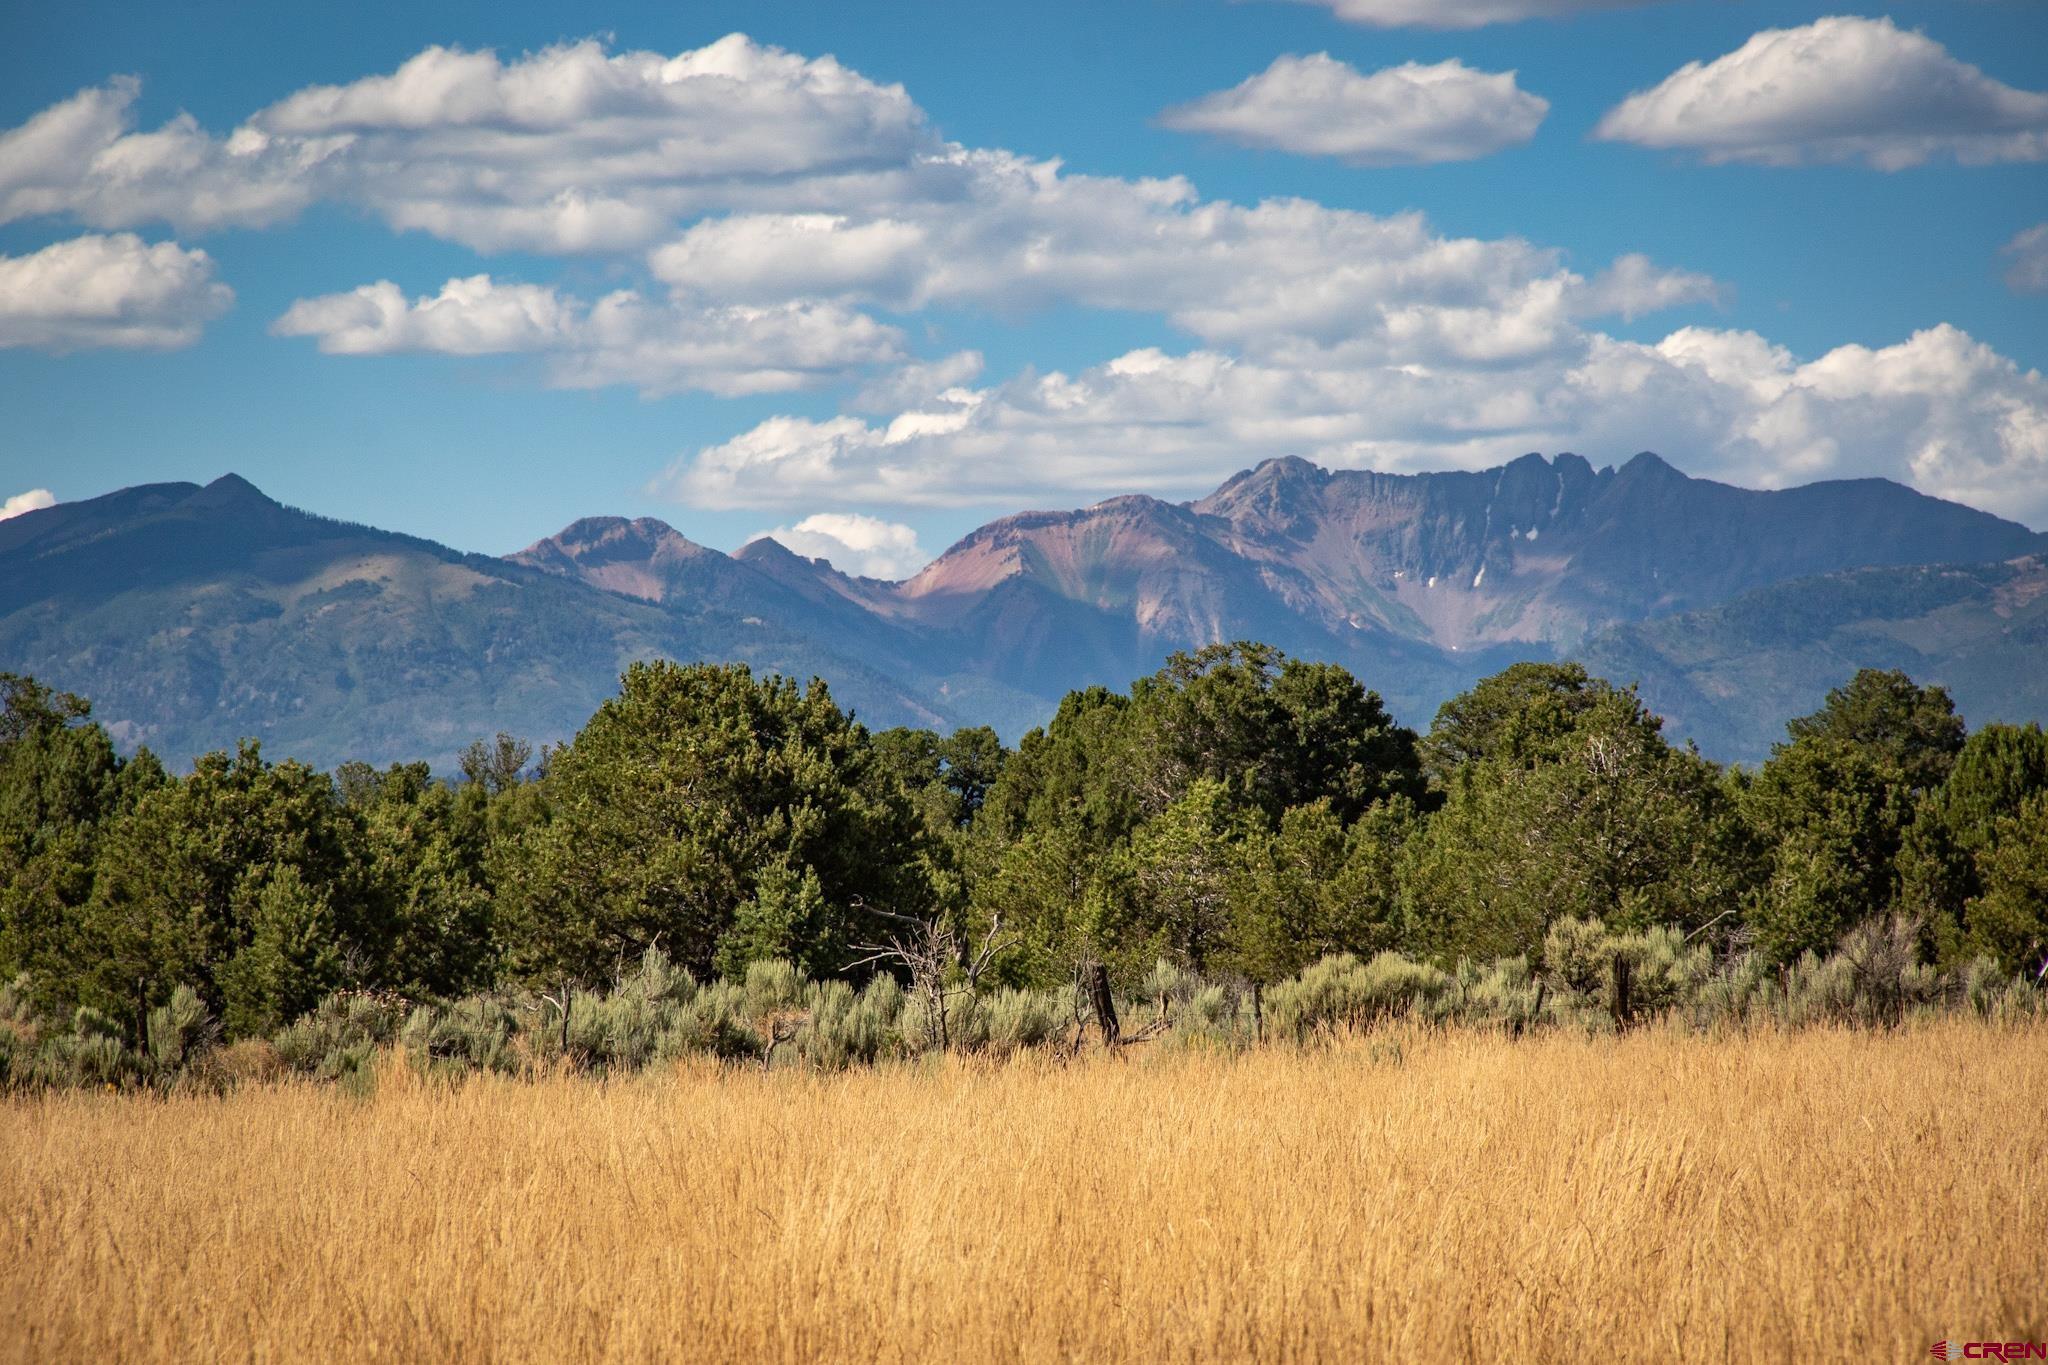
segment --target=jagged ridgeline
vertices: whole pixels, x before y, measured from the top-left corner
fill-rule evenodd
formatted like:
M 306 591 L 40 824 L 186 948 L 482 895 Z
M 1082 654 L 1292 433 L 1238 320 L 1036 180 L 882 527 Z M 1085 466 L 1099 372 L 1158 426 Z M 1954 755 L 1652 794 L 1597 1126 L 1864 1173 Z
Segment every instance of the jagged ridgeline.
M 828 691 L 734 665 L 636 664 L 567 743 L 539 749 L 507 733 L 467 744 L 449 781 L 424 764 L 274 762 L 252 741 L 172 773 L 145 748 L 125 757 L 82 699 L 14 674 L 0 681 L 0 1069 L 7 1084 L 214 1083 L 286 1069 L 359 1080 L 395 1045 L 431 1074 L 578 1065 L 625 1070 L 685 1055 L 832 1067 L 941 1049 L 995 1052 L 1137 1041 L 1252 1046 L 1395 1017 L 1525 1030 L 1844 1021 L 1884 1026 L 1932 1010 L 2031 1015 L 2048 965 L 2048 739 L 2038 726 L 1966 726 L 1947 693 L 1895 672 L 1861 671 L 1792 723 L 1763 766 L 1726 769 L 1668 738 L 1639 695 L 1564 663 L 1518 663 L 1452 699 L 1418 735 L 1345 668 L 1243 643 L 1178 654 L 1125 690 L 1076 690 L 1013 750 L 990 728 L 869 730 Z
M 544 743 L 567 738 L 636 659 L 745 662 L 758 671 L 828 679 L 837 699 L 874 727 L 988 725 L 1010 741 L 1049 718 L 1068 691 L 1146 675 L 1175 650 L 1255 638 L 1369 678 L 1398 720 L 1423 727 L 1442 702 L 1513 661 L 1577 658 L 1616 680 L 1637 681 L 1670 732 L 1722 760 L 1761 761 L 1784 724 L 1858 668 L 1898 669 L 1946 686 L 1976 720 L 2040 720 L 2048 706 L 2048 561 L 2030 529 L 1878 479 L 1757 492 L 1690 478 L 1647 453 L 1615 469 L 1530 455 L 1493 470 L 1402 475 L 1323 470 L 1294 458 L 1268 461 L 1191 504 L 1124 496 L 1078 511 L 1025 513 L 982 526 L 904 583 L 850 577 L 763 539 L 730 556 L 693 543 L 659 521 L 593 517 L 503 559 L 286 509 L 239 478 L 135 488 L 0 521 L 0 665 L 90 697 L 119 746 L 148 745 L 177 764 L 245 737 L 316 765 L 425 759 L 445 774 L 468 737 L 504 728 Z

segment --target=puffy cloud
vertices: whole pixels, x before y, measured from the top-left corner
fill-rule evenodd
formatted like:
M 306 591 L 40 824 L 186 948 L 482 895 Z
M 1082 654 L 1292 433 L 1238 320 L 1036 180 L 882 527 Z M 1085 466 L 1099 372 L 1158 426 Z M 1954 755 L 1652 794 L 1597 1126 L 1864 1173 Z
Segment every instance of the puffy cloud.
M 930 561 L 931 556 L 921 548 L 913 527 L 860 514 L 826 513 L 810 515 L 793 525 L 756 533 L 749 541 L 770 537 L 801 556 L 826 559 L 842 571 L 859 576 L 896 580 L 908 578 Z
M 1557 18 L 1583 11 L 1625 8 L 1653 0 L 1298 0 L 1330 9 L 1338 18 L 1356 24 L 1378 27 L 1421 27 L 1441 29 L 1469 29 L 1491 24 L 1515 22 L 1535 18 Z
M 659 242 L 648 263 L 674 290 L 683 316 L 728 316 L 750 335 L 772 325 L 810 338 L 859 334 L 876 350 L 882 333 L 846 308 L 971 304 L 1007 310 L 1058 304 L 1159 313 L 1206 343 L 1268 357 L 1328 349 L 1496 364 L 1569 341 L 1598 299 L 1555 251 L 1518 240 L 1443 239 L 1417 214 L 1381 217 L 1290 199 L 1245 206 L 1201 199 L 1186 180 L 1071 176 L 1057 163 L 939 142 L 901 87 L 878 85 L 826 58 L 802 58 L 737 36 L 672 58 L 574 43 L 507 62 L 492 54 L 430 48 L 388 75 L 294 93 L 216 140 L 181 118 L 158 134 L 132 131 L 132 82 L 83 93 L 7 136 L 0 157 L 0 216 L 69 211 L 103 220 L 157 217 L 198 225 L 269 221 L 319 197 L 364 204 L 391 222 L 478 246 L 625 252 Z M 461 300 L 415 313 L 392 289 L 373 287 L 346 302 L 312 301 L 292 316 L 340 350 L 401 344 L 464 351 L 506 348 L 504 330 L 551 336 L 564 325 L 540 294 Z M 1489 83 L 1524 102 L 1510 81 L 1451 65 L 1348 80 Z M 654 319 L 660 306 L 622 307 L 620 317 Z M 591 369 L 592 383 L 621 371 L 615 363 Z M 1655 297 L 1651 280 L 1631 300 Z
M 0 138 L 0 220 L 67 212 L 102 227 L 168 221 L 182 229 L 271 224 L 322 198 L 366 205 L 397 229 L 420 229 L 485 250 L 620 251 L 647 245 L 706 210 L 741 204 L 778 208 L 875 191 L 937 143 L 902 87 L 875 84 L 828 58 L 804 59 L 737 34 L 673 57 L 641 51 L 609 54 L 595 41 L 553 47 L 506 63 L 491 53 L 429 47 L 391 74 L 303 90 L 255 114 L 225 138 L 214 137 L 183 114 L 153 133 L 133 129 L 134 79 L 84 91 Z
M 2016 292 L 2039 293 L 2048 292 L 2048 221 L 2019 233 L 2001 249 L 2001 255 L 2010 258 L 2011 263 L 2004 276 L 2007 285 Z
M 84 90 L 0 136 L 0 223 L 38 215 L 69 214 L 95 227 L 126 227 L 165 221 L 182 231 L 202 231 L 229 225 L 264 227 L 298 213 L 313 197 L 312 173 L 324 158 L 339 149 L 332 141 L 273 147 L 258 135 L 242 133 L 223 141 L 205 133 L 189 115 L 181 114 L 154 132 L 134 132 L 132 110 L 141 86 L 133 77 L 121 77 L 102 87 Z
M 599 297 L 478 275 L 413 298 L 388 281 L 296 303 L 275 325 L 333 352 L 528 356 L 553 385 L 755 393 L 857 379 L 852 417 L 778 417 L 676 462 L 659 486 L 707 505 L 779 507 L 1063 500 L 1088 492 L 1196 492 L 1260 457 L 1293 452 L 1338 465 L 1481 465 L 1532 447 L 1622 454 L 1650 445 L 1697 471 L 1758 484 L 1829 474 L 1882 473 L 2022 516 L 2042 516 L 2043 380 L 1949 327 L 1804 363 L 1751 334 L 1687 327 L 1650 346 L 1605 337 L 1589 320 L 1715 301 L 1715 281 L 1629 255 L 1583 274 L 1560 251 L 1519 239 L 1448 238 L 1415 213 L 1378 216 L 1290 198 L 1246 205 L 1202 199 L 1186 180 L 1069 175 L 1059 163 L 940 142 L 900 88 L 737 37 L 674 58 L 577 43 L 516 59 L 430 48 L 387 76 L 298 92 L 218 138 L 182 116 L 153 133 L 134 129 L 132 82 L 81 93 L 0 138 L 0 219 L 66 212 L 106 226 L 160 219 L 196 227 L 274 222 L 324 198 L 477 247 L 642 254 L 668 295 L 628 287 Z M 1969 158 L 2020 154 L 2032 131 L 1983 127 L 1993 105 L 2019 120 L 2039 97 L 1997 86 L 1922 39 L 1877 21 L 1837 20 L 1795 34 L 1845 25 L 1886 51 L 1908 46 L 1893 122 L 1841 132 L 1842 66 L 1776 59 L 1783 75 L 1701 76 L 1702 88 L 1765 111 L 1747 124 L 1703 103 L 1708 156 L 1896 156 L 1900 124 L 1940 116 L 1938 150 Z M 986 385 L 975 354 L 911 362 L 901 333 L 860 310 L 1066 305 L 1155 314 L 1195 339 L 1184 351 L 1141 350 L 1074 374 L 1027 374 Z M 124 236 L 80 239 L 151 263 L 127 278 L 188 281 L 100 308 L 93 330 L 55 310 L 35 321 L 44 339 L 126 336 L 132 344 L 176 344 L 227 302 L 204 254 Z M 1430 4 L 1446 24 L 1563 12 L 1564 3 Z M 1661 87 L 1617 109 L 1609 123 L 1670 116 Z M 23 292 L 76 311 L 104 295 L 69 287 Z M 1400 0 L 1341 0 L 1355 16 L 1400 21 Z M 1513 81 L 1446 64 L 1454 83 Z M 1939 101 L 1924 96 L 1935 68 L 1956 76 Z M 1336 71 L 1338 90 L 1382 79 Z M 1786 108 L 1808 115 L 1786 143 Z
M 549 287 L 494 282 L 488 274 L 448 281 L 438 296 L 408 300 L 396 284 L 385 280 L 344 293 L 299 300 L 272 325 L 276 335 L 316 337 L 323 353 L 350 355 L 428 352 L 470 356 L 546 349 L 561 342 L 580 320 L 579 311 Z
M 148 244 L 132 233 L 107 236 L 88 234 L 18 257 L 0 255 L 0 347 L 25 346 L 60 352 L 99 347 L 170 349 L 193 343 L 207 322 L 231 306 L 233 291 L 213 279 L 213 261 L 203 250 L 188 250 L 172 242 Z
M 573 389 L 627 384 L 651 395 L 695 388 L 726 396 L 784 391 L 840 379 L 862 367 L 901 360 L 901 334 L 867 316 L 829 303 L 699 307 L 682 300 L 657 301 L 625 289 L 587 303 L 546 286 L 498 282 L 482 275 L 448 281 L 438 295 L 408 299 L 395 283 L 382 281 L 344 293 L 299 300 L 272 325 L 277 335 L 315 337 L 322 352 L 353 355 L 423 352 L 463 356 L 527 353 L 545 358 L 552 384 Z
M 1799 28 L 1759 31 L 1737 50 L 1708 63 L 1690 62 L 1653 88 L 1633 94 L 1603 117 L 1594 134 L 1604 139 L 1697 152 L 1710 162 L 1744 161 L 1776 166 L 1858 161 L 1886 171 L 1915 166 L 1944 155 L 1969 164 L 2048 159 L 2048 93 L 2015 90 L 1950 55 L 1942 45 L 1918 32 L 1898 29 L 1891 21 L 1837 15 Z
M 932 266 L 927 230 L 915 224 L 887 218 L 862 221 L 840 214 L 750 214 L 703 221 L 678 240 L 653 252 L 650 263 L 658 276 L 675 282 L 742 296 L 819 295 L 914 301 L 923 276 Z
M 1683 305 L 1720 302 L 1725 291 L 1720 283 L 1705 274 L 1660 268 L 1644 254 L 1632 253 L 1619 258 L 1587 284 L 1578 297 L 1581 313 L 1591 316 L 1616 315 L 1629 319 Z
M 652 246 L 651 269 L 689 299 L 759 308 L 826 301 L 905 308 L 967 303 L 1007 309 L 1061 303 L 1162 313 L 1207 343 L 1252 348 L 1347 345 L 1385 350 L 1414 336 L 1474 344 L 1489 359 L 1510 346 L 1551 344 L 1537 314 L 1579 290 L 1558 253 L 1519 241 L 1443 240 L 1415 214 L 1382 218 L 1291 199 L 1246 206 L 1202 200 L 1184 179 L 1131 180 L 1066 174 L 1058 163 L 940 142 L 901 87 L 877 84 L 827 58 L 803 58 L 736 35 L 675 58 L 577 43 L 506 61 L 491 53 L 430 47 L 389 74 L 296 92 L 217 138 L 182 116 L 155 133 L 133 129 L 134 82 L 85 91 L 0 138 L 0 218 L 68 212 L 102 224 L 162 219 L 195 227 L 276 222 L 318 198 L 365 205 L 395 227 L 423 230 L 482 249 L 631 253 Z M 1524 121 L 1544 106 L 1511 82 L 1451 63 L 1364 75 L 1314 57 L 1338 94 L 1394 122 L 1372 150 L 1354 126 L 1344 154 L 1404 160 L 1468 153 L 1498 132 L 1481 110 Z
M 0 522 L 31 512 L 53 506 L 57 501 L 49 489 L 36 488 L 11 496 L 0 502 Z
M 1139 351 L 1079 374 L 1026 375 L 999 387 L 955 395 L 879 422 L 774 418 L 730 440 L 678 458 L 657 487 L 704 506 L 775 506 L 830 499 L 961 505 L 1140 490 L 1176 497 L 1202 492 L 1235 470 L 1272 455 L 1297 454 L 1331 466 L 1400 469 L 1489 465 L 1526 449 L 1576 449 L 1598 458 L 1657 448 L 1694 473 L 1759 487 L 1874 473 L 2036 523 L 2048 519 L 2048 382 L 1952 327 L 1940 326 L 1886 348 L 1841 347 L 1805 364 L 1752 333 L 1685 327 L 1654 346 L 1587 334 L 1571 352 L 1495 371 L 1413 364 L 1309 367 L 1259 363 L 1212 352 Z
M 870 412 L 895 411 L 942 399 L 957 399 L 982 372 L 985 360 L 979 351 L 965 350 L 934 361 L 908 363 L 865 384 L 846 404 L 855 411 Z
M 1475 159 L 1531 140 L 1549 110 L 1548 101 L 1520 89 L 1512 72 L 1486 74 L 1453 59 L 1430 66 L 1412 62 L 1366 75 L 1323 52 L 1306 57 L 1280 56 L 1266 69 L 1231 88 L 1164 111 L 1159 121 L 1170 130 L 1213 134 L 1245 145 L 1334 158 L 1362 167 L 1410 165 Z
M 1561 253 L 1516 239 L 1455 239 L 1438 236 L 1419 213 L 1381 217 L 1300 200 L 1270 200 L 1251 207 L 1200 199 L 1184 180 L 1128 180 L 1064 174 L 1058 165 L 996 153 L 962 153 L 957 193 L 941 201 L 893 205 L 886 217 L 745 214 L 701 222 L 650 258 L 655 274 L 690 294 L 749 303 L 816 296 L 902 309 L 968 303 L 1011 309 L 1058 303 L 1162 314 L 1203 341 L 1273 356 L 1337 346 L 1361 355 L 1414 359 L 1467 358 L 1483 364 L 1570 341 L 1572 317 L 1602 312 L 1609 297 L 1564 267 Z M 1627 303 L 1640 311 L 1659 293 L 1676 302 L 1698 297 L 1698 275 L 1663 282 L 1648 263 L 1637 263 Z
M 1625 428 L 1640 432 L 1640 443 L 1693 458 L 1690 467 L 1744 484 L 1771 487 L 1823 478 L 1877 475 L 2035 524 L 2048 520 L 2048 381 L 1953 327 L 1941 324 L 1888 347 L 1842 346 L 1806 364 L 1752 333 L 1682 328 L 1651 349 L 1601 339 L 1572 380 L 1588 407 L 1580 427 L 1618 450 Z

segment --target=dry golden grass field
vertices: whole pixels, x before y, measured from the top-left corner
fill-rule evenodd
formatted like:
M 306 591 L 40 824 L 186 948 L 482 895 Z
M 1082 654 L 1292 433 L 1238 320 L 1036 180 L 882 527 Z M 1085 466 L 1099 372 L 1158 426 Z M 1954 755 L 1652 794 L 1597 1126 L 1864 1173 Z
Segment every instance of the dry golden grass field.
M 1887 1034 L 1824 1030 L 1719 1039 L 1646 1032 L 1618 1040 L 1394 1031 L 1312 1050 L 1164 1051 L 1117 1060 L 925 1063 L 835 1075 L 700 1069 L 622 1080 L 421 1082 L 394 1061 L 369 1101 L 304 1084 L 251 1087 L 219 1099 L 64 1094 L 0 1102 L 0 1356 L 15 1360 L 525 1361 L 824 1360 L 1923 1359 L 1937 1338 L 2048 1338 L 2048 1030 L 1949 1021 Z

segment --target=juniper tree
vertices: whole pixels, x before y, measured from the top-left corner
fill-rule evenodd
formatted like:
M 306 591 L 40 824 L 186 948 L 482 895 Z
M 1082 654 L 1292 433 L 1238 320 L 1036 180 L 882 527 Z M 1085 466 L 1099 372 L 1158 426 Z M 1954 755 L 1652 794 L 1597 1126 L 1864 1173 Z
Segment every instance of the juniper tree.
M 1763 880 L 1750 897 L 1746 917 L 1760 948 L 1772 961 L 1790 961 L 1808 950 L 1827 950 L 1852 926 L 1891 911 L 1897 894 L 1896 862 L 1912 808 L 1910 794 L 1899 773 L 1868 747 L 1810 734 L 1778 749 L 1745 793 L 1746 815 L 1764 850 Z
M 81 997 L 115 1013 L 131 1009 L 138 989 L 149 1002 L 161 1002 L 180 982 L 197 987 L 213 1009 L 223 1002 L 222 972 L 256 937 L 264 889 L 288 869 L 309 894 L 325 899 L 336 957 L 368 973 L 385 956 L 390 928 L 366 885 L 359 827 L 335 798 L 330 777 L 296 762 L 267 763 L 255 742 L 246 742 L 235 752 L 204 755 L 185 779 L 154 788 L 108 830 L 96 855 L 92 898 L 82 914 L 83 949 L 76 979 Z
M 1517 748 L 1459 768 L 1426 830 L 1407 844 L 1400 873 L 1412 946 L 1445 961 L 1539 953 L 1548 924 L 1559 917 L 1596 918 L 1625 930 L 1656 924 L 1702 927 L 1730 905 L 1744 875 L 1740 831 L 1715 768 L 1690 751 L 1673 748 L 1632 693 L 1605 688 L 1546 757 Z
M 746 666 L 660 663 L 635 663 L 623 677 L 621 694 L 605 702 L 573 741 L 551 752 L 539 818 L 523 832 L 500 875 L 516 969 L 538 980 L 600 979 L 658 945 L 691 971 L 738 970 L 762 954 L 783 955 L 814 974 L 837 970 L 866 935 L 865 906 L 922 914 L 931 908 L 927 836 L 900 787 L 878 762 L 867 732 L 836 706 L 822 681 L 803 689 L 784 677 L 755 678 Z
M 1787 723 L 1791 740 L 1820 739 L 1855 746 L 1877 762 L 1896 771 L 1913 792 L 1926 792 L 1941 785 L 1965 742 L 1966 728 L 1947 691 L 1939 686 L 1918 687 L 1903 671 L 1862 669 L 1846 685 L 1830 690 L 1820 710 Z
M 94 863 L 106 829 L 167 780 L 159 763 L 146 749 L 123 761 L 104 729 L 90 721 L 90 703 L 19 675 L 0 673 L 0 981 L 28 972 L 31 992 L 46 1006 L 67 1009 L 78 1002 L 75 979 L 91 949 L 82 939 L 84 908 L 91 895 Z

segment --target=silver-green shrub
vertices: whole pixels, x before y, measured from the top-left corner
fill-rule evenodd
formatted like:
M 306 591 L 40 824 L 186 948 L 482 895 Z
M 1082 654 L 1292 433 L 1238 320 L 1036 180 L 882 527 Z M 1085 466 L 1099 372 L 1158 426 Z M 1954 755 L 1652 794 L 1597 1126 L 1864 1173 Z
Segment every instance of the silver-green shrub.
M 1299 976 L 1274 986 L 1265 996 L 1265 1009 L 1272 1027 L 1281 1035 L 1305 1039 L 1310 1033 L 1342 1026 L 1362 1027 L 1376 1020 L 1417 1010 L 1428 1011 L 1454 984 L 1450 974 L 1391 952 L 1383 952 L 1366 964 L 1349 954 L 1329 956 L 1304 969 Z
M 282 1063 L 289 1069 L 324 1081 L 352 1078 L 372 1068 L 377 1051 L 396 1040 L 409 1014 L 404 1002 L 394 996 L 362 992 L 337 992 L 324 997 L 312 1011 L 274 1035 L 272 1042 Z
M 806 983 L 801 973 L 789 962 L 778 959 L 748 964 L 744 982 L 746 1008 L 753 1017 L 760 1018 L 777 1012 L 797 1009 L 802 1005 Z
M 998 1055 L 1008 1055 L 1019 1050 L 1041 1046 L 1059 1034 L 1071 1016 L 1071 1010 L 1062 992 L 1022 990 L 1003 988 L 979 998 L 980 1046 Z
M 165 1076 L 174 1075 L 212 1043 L 217 1033 L 200 996 L 190 986 L 180 985 L 174 991 L 170 1000 L 150 1013 L 147 1022 L 148 1063 L 154 1072 Z
M 793 1039 L 795 1055 L 808 1064 L 828 1071 L 872 1062 L 901 1049 L 900 1019 L 905 995 L 893 978 L 882 975 L 857 994 L 846 982 L 815 983 L 807 987 L 805 1017 Z
M 447 1006 L 423 1005 L 414 1010 L 401 1031 L 400 1039 L 414 1067 L 426 1076 L 455 1080 L 476 1069 L 510 1074 L 518 1069 L 519 1059 L 513 1041 L 518 1022 L 511 1009 L 495 997 L 469 997 Z
M 758 1017 L 749 1008 L 746 988 L 729 982 L 715 982 L 701 988 L 679 1008 L 657 1041 L 655 1059 L 667 1063 L 691 1055 L 706 1055 L 732 1061 L 760 1056 L 768 1044 L 754 1024 Z

